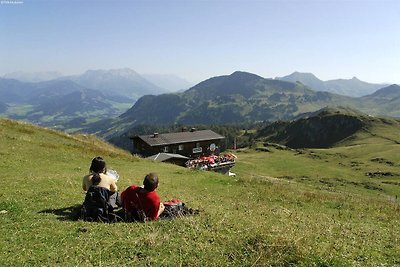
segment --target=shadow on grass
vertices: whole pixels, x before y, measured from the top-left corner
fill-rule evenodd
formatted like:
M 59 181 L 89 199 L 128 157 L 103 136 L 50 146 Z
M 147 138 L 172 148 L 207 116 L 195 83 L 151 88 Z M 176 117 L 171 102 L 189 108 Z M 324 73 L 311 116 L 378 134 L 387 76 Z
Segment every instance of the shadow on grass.
M 44 213 L 53 214 L 57 216 L 58 216 L 57 219 L 63 221 L 75 221 L 79 220 L 81 216 L 81 212 L 82 206 L 81 204 L 77 204 L 69 207 L 56 209 L 46 209 L 39 212 L 40 213 Z
M 46 209 L 38 212 L 43 213 L 52 214 L 56 215 L 58 220 L 63 221 L 77 221 L 82 219 L 82 204 L 77 204 L 72 206 L 64 208 L 54 209 Z M 182 209 L 175 209 L 177 210 L 167 208 L 159 217 L 160 220 L 170 220 L 178 218 L 188 216 L 197 215 L 201 212 L 197 209 L 188 208 Z M 120 209 L 113 212 L 109 214 L 110 222 L 144 222 L 144 220 L 142 220 L 131 218 L 126 218 L 126 215 L 122 209 Z
M 122 209 L 118 210 L 116 210 L 108 215 L 108 220 L 104 221 L 98 219 L 98 220 L 89 219 L 85 220 L 84 217 L 82 209 L 83 206 L 81 204 L 77 204 L 69 207 L 56 209 L 48 209 L 40 211 L 38 212 L 41 213 L 45 213 L 52 214 L 56 215 L 58 220 L 63 221 L 74 221 L 83 220 L 91 222 L 114 223 L 121 222 L 125 221 L 123 219 L 125 214 L 124 214 Z

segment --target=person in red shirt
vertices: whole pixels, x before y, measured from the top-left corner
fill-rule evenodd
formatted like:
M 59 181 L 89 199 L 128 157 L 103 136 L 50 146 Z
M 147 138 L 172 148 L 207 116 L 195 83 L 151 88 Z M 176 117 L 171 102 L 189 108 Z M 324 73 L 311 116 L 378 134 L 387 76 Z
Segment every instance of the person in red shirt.
M 145 176 L 143 183 L 143 187 L 140 187 L 133 185 L 129 187 L 121 193 L 122 206 L 129 220 L 139 221 L 157 220 L 159 216 L 164 210 L 164 205 L 160 201 L 159 195 L 154 191 L 158 186 L 158 175 L 154 173 L 150 173 Z

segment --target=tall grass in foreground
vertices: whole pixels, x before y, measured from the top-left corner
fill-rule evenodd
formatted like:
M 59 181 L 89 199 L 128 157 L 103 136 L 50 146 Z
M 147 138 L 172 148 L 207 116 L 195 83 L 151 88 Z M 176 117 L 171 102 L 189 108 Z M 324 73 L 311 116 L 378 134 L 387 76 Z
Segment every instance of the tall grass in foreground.
M 363 157 L 358 160 L 363 163 L 355 167 L 336 154 L 347 154 L 341 149 L 306 151 L 303 155 L 290 151 L 257 152 L 253 150 L 238 153 L 239 159 L 235 170 L 237 177 L 229 177 L 209 172 L 191 171 L 171 165 L 154 163 L 133 157 L 90 136 L 68 136 L 60 133 L 6 120 L 0 120 L 0 173 L 1 177 L 0 208 L 0 266 L 99 266 L 110 265 L 131 266 L 391 266 L 400 265 L 399 218 L 400 212 L 399 203 L 395 198 L 398 186 L 385 183 L 382 190 L 367 189 L 362 183 L 362 179 L 372 179 L 364 176 L 364 170 L 383 164 Z M 101 154 L 107 161 L 109 166 L 117 170 L 122 177 L 118 183 L 121 190 L 133 183 L 139 184 L 146 173 L 154 171 L 160 174 L 159 194 L 162 199 L 181 198 L 190 206 L 201 210 L 200 215 L 175 220 L 146 223 L 127 223 L 105 224 L 76 221 L 71 220 L 71 213 L 82 201 L 84 196 L 81 191 L 81 178 L 88 170 L 91 158 Z M 400 173 L 398 163 L 389 170 Z M 385 180 L 396 181 L 400 177 L 394 176 Z M 373 178 L 373 184 L 380 185 L 381 181 Z M 392 154 L 386 154 L 385 159 L 392 160 Z

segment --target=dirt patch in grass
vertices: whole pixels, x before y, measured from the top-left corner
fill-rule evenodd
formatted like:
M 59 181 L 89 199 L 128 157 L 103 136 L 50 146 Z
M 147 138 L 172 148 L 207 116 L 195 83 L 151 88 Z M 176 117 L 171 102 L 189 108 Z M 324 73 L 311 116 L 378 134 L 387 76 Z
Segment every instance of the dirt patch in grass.
M 389 171 L 376 171 L 374 172 L 367 172 L 365 175 L 371 178 L 390 177 L 393 176 L 398 176 L 398 174 L 393 173 Z
M 392 181 L 382 181 L 383 184 L 387 184 L 392 185 L 400 186 L 400 182 Z
M 374 162 L 376 162 L 381 164 L 385 164 L 390 166 L 394 166 L 395 164 L 393 162 L 380 157 L 375 157 L 377 158 L 373 158 L 369 161 Z

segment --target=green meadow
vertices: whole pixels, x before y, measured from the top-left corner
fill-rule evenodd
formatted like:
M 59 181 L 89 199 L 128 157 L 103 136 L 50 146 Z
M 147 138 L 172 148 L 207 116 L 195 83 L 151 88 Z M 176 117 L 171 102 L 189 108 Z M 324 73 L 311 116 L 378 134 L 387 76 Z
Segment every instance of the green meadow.
M 382 125 L 357 135 L 334 148 L 322 149 L 292 150 L 281 146 L 259 143 L 257 148 L 235 151 L 238 157 L 236 166 L 232 170 L 237 176 L 230 177 L 211 172 L 190 170 L 172 165 L 152 162 L 132 156 L 90 135 L 70 135 L 14 121 L 0 119 L 0 266 L 254 266 L 400 266 L 400 150 L 398 128 Z M 91 223 L 73 219 L 76 208 L 83 202 L 84 196 L 81 188 L 82 178 L 88 171 L 91 159 L 96 156 L 104 157 L 109 167 L 118 171 L 120 178 L 118 184 L 120 192 L 132 184 L 141 184 L 144 175 L 149 172 L 158 172 L 160 179 L 158 192 L 162 200 L 177 198 L 184 200 L 188 206 L 200 210 L 199 214 L 174 220 L 143 223 L 119 223 L 111 224 Z

